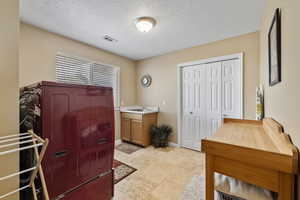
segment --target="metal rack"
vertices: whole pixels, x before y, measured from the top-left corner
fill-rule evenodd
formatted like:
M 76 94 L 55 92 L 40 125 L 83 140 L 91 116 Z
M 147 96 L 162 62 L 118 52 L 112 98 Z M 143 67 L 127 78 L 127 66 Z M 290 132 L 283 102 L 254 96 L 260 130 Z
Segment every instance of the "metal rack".
M 34 153 L 36 158 L 36 164 L 30 168 L 20 171 L 12 173 L 0 178 L 0 182 L 4 181 L 10 178 L 15 177 L 28 172 L 32 172 L 31 175 L 29 184 L 2 195 L 0 195 L 0 199 L 2 199 L 16 193 L 31 187 L 34 199 L 34 200 L 38 200 L 37 193 L 34 181 L 39 173 L 43 193 L 45 200 L 49 200 L 49 197 L 47 188 L 41 163 L 49 142 L 48 139 L 43 139 L 38 136 L 31 131 L 29 131 L 26 133 L 4 136 L 0 137 L 0 160 L 1 156 L 16 152 L 22 151 L 28 149 L 34 149 Z M 38 147 L 41 147 L 41 151 L 38 150 Z M 20 147 L 21 144 L 26 146 Z

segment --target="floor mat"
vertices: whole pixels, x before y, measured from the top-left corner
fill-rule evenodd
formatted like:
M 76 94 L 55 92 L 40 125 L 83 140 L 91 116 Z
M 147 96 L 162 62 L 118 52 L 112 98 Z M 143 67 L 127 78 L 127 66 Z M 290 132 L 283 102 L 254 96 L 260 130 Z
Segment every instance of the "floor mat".
M 116 149 L 125 153 L 130 154 L 135 152 L 143 148 L 141 147 L 139 147 L 139 146 L 127 143 L 123 143 L 119 144 L 116 148 Z
M 114 170 L 114 184 L 118 183 L 119 182 L 131 174 L 136 171 L 136 169 L 128 165 L 117 160 L 114 160 L 113 164 Z

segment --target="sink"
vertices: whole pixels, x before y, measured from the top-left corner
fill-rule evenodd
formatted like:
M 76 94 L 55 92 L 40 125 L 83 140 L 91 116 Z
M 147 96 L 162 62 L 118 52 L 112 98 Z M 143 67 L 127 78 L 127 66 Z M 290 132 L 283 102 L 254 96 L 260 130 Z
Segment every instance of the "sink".
M 128 109 L 128 111 L 142 112 L 146 109 Z
M 159 109 L 158 107 L 150 107 L 134 106 L 131 106 L 127 107 L 121 107 L 121 112 L 127 112 L 132 113 L 143 114 L 156 113 L 160 110 Z

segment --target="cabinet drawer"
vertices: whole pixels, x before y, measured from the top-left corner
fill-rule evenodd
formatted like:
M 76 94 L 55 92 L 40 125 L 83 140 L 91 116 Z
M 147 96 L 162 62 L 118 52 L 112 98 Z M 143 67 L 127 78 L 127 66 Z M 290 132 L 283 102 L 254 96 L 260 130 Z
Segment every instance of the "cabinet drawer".
M 138 120 L 142 120 L 143 116 L 141 114 L 129 113 L 122 113 L 122 118 L 125 118 Z
M 110 173 L 102 177 L 96 179 L 82 186 L 76 190 L 66 195 L 62 200 L 111 200 L 111 199 L 113 195 L 113 172 Z

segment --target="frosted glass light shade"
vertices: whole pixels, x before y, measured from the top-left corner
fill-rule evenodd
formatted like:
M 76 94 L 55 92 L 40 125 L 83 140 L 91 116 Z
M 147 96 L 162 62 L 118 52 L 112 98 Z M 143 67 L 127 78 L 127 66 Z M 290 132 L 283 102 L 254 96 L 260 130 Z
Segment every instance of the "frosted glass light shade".
M 155 25 L 156 24 L 155 19 L 154 19 L 150 17 L 141 17 L 137 19 L 136 18 L 135 24 L 137 29 L 141 32 L 149 32 Z

